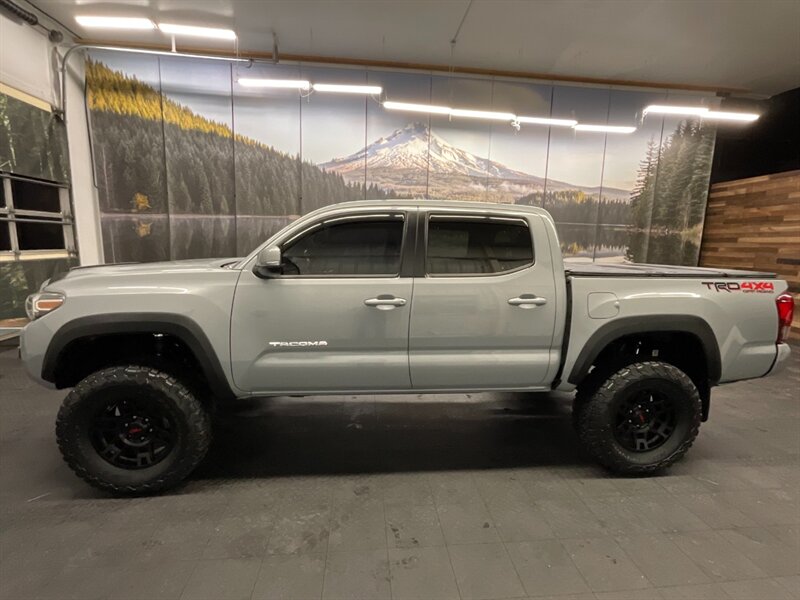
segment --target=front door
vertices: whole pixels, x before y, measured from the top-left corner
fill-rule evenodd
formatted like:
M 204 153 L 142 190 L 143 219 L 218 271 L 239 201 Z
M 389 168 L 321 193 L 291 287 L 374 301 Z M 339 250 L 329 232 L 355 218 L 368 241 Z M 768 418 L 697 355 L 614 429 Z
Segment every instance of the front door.
M 314 223 L 282 245 L 283 273 L 273 278 L 262 279 L 249 270 L 243 271 L 236 289 L 232 312 L 231 335 L 231 352 L 234 381 L 239 389 L 256 393 L 408 390 L 410 386 L 408 358 L 408 333 L 413 278 L 400 275 L 408 213 L 383 213 L 333 217 Z
M 415 281 L 409 343 L 412 388 L 424 390 L 449 389 L 540 389 L 547 384 L 548 370 L 553 360 L 551 349 L 555 325 L 556 303 L 553 267 L 550 263 L 547 235 L 537 214 L 524 219 L 444 211 L 428 215 L 424 220 L 426 233 L 423 237 L 425 275 Z M 543 259 L 536 261 L 536 249 Z

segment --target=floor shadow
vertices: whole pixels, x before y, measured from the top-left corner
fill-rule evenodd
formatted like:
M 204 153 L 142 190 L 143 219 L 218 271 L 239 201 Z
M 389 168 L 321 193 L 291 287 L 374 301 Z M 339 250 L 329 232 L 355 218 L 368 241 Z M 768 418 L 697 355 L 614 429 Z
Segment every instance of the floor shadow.
M 581 464 L 586 462 L 579 452 L 570 417 L 571 396 L 560 394 L 480 394 L 476 395 L 363 397 L 311 398 L 269 398 L 238 403 L 234 411 L 218 414 L 215 424 L 215 440 L 207 458 L 192 479 L 249 478 L 301 475 L 412 472 L 442 470 L 511 468 L 533 466 Z

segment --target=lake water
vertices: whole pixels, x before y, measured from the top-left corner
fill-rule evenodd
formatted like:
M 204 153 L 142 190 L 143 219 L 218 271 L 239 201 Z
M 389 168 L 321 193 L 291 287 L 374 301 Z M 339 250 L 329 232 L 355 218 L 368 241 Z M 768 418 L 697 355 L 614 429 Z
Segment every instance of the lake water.
M 232 216 L 125 214 L 103 214 L 102 219 L 104 246 L 106 262 L 173 260 L 195 258 L 241 256 L 247 254 L 297 217 L 291 216 Z M 631 258 L 636 262 L 695 265 L 698 261 L 699 240 L 688 239 L 679 233 L 657 235 L 634 231 L 623 225 L 556 223 L 562 251 L 565 257 L 587 261 L 616 262 Z

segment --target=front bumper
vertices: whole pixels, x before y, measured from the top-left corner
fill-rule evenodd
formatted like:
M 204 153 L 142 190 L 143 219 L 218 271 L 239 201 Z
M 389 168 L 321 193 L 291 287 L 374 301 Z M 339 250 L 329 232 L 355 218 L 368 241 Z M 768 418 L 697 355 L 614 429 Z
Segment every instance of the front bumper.
M 51 389 L 55 389 L 55 385 L 51 382 L 45 380 L 41 378 L 44 353 L 47 346 L 45 340 L 38 340 L 42 333 L 35 329 L 35 321 L 25 326 L 20 333 L 19 339 L 20 341 L 19 351 L 22 362 L 29 377 L 36 382 L 41 385 Z M 35 350 L 38 346 L 39 350 Z

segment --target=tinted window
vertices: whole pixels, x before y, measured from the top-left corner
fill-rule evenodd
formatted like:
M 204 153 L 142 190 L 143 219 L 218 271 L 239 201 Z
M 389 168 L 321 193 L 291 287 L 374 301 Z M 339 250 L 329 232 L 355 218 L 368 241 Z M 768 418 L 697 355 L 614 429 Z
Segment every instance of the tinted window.
M 428 225 L 427 259 L 426 269 L 428 274 L 441 275 L 464 274 L 462 275 L 500 273 L 533 263 L 533 253 L 532 242 L 529 230 L 525 223 L 516 221 L 468 220 L 439 219 L 433 216 Z
M 19 245 L 19 250 L 60 249 L 65 249 L 64 228 L 60 223 L 30 222 L 20 222 L 18 221 L 16 225 Z
M 324 225 L 300 238 L 283 249 L 284 275 L 352 275 L 359 276 L 382 275 L 395 275 L 399 273 L 403 230 L 403 221 L 399 218 L 388 220 L 360 220 Z
M 13 200 L 15 208 L 21 210 L 34 210 L 58 213 L 61 209 L 60 204 L 59 187 L 21 180 L 12 180 L 12 188 Z
M 0 251 L 10 251 L 11 249 L 9 229 L 9 223 L 6 221 L 0 221 Z

